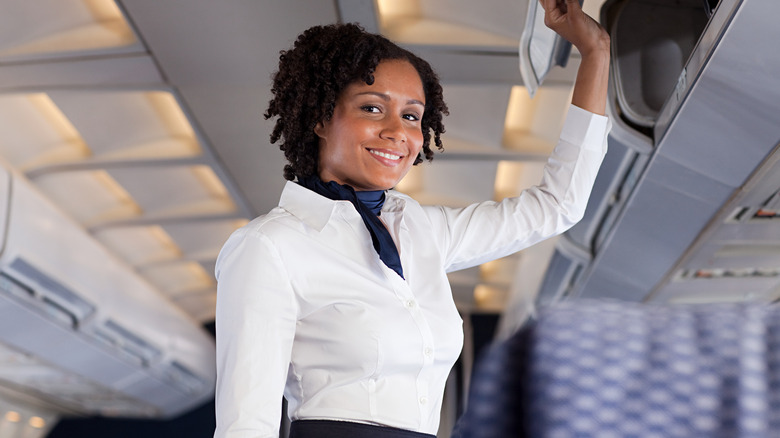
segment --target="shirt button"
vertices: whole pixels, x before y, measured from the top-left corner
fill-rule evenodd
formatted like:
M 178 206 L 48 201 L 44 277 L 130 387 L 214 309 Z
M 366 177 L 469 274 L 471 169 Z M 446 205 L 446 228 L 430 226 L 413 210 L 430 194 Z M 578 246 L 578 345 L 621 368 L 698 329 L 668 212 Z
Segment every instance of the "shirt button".
M 406 308 L 410 309 L 414 308 L 416 304 L 414 300 L 407 300 L 405 303 Z
M 423 405 L 427 403 L 428 399 L 426 396 L 421 396 L 419 400 L 420 404 L 424 404 Z
M 424 354 L 426 357 L 430 357 L 431 356 L 433 352 L 432 348 L 428 347 L 427 346 L 424 350 Z

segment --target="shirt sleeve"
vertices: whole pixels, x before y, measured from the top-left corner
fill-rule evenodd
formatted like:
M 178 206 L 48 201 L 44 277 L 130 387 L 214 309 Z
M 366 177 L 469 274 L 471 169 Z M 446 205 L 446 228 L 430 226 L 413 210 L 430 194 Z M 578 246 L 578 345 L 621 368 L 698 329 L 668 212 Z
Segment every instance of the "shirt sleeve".
M 215 438 L 238 438 L 279 437 L 282 397 L 290 360 L 297 316 L 296 302 L 285 268 L 274 246 L 267 237 L 255 231 L 242 229 L 231 236 L 224 246 L 217 261 L 216 276 L 218 281 L 216 313 L 216 345 L 217 365 Z
M 607 149 L 607 135 L 611 125 L 607 117 L 594 114 L 571 104 L 558 143 L 546 164 L 540 184 L 525 190 L 517 197 L 507 198 L 499 202 L 489 201 L 471 205 L 464 208 L 426 207 L 434 232 L 445 255 L 445 268 L 448 272 L 470 267 L 514 253 L 545 239 L 564 232 L 582 218 L 597 173 Z

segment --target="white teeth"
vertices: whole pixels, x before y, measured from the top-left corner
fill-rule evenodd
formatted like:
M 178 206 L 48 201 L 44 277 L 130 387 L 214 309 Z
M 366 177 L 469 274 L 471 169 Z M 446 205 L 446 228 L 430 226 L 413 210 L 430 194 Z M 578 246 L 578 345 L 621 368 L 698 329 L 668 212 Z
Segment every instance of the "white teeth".
M 369 149 L 369 152 L 378 156 L 389 159 L 393 160 L 397 160 L 401 158 L 401 156 L 391 154 Z

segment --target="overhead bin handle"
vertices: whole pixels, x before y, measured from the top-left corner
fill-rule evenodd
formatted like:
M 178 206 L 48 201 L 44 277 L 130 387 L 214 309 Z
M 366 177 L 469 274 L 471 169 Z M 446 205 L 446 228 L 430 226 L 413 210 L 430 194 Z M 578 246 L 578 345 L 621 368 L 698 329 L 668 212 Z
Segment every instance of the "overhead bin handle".
M 558 35 L 544 24 L 544 9 L 539 7 L 539 0 L 529 0 L 525 26 L 522 33 L 519 46 L 519 65 L 521 76 L 530 96 L 533 97 L 553 67 L 558 66 L 565 67 L 571 54 L 572 44 Z M 584 0 L 579 0 L 581 6 Z

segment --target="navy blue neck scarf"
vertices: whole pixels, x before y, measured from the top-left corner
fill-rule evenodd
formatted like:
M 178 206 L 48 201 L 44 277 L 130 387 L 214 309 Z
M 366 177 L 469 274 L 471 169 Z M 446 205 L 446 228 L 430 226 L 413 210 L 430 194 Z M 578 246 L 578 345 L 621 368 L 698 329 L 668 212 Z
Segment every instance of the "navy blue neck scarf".
M 316 176 L 298 177 L 298 184 L 332 200 L 346 200 L 351 202 L 358 212 L 371 235 L 373 246 L 383 262 L 400 276 L 404 278 L 398 251 L 389 232 L 379 218 L 385 198 L 384 191 L 356 191 L 348 185 L 341 185 L 333 181 L 326 183 Z

